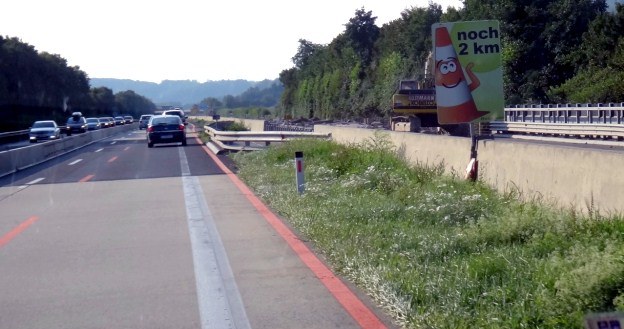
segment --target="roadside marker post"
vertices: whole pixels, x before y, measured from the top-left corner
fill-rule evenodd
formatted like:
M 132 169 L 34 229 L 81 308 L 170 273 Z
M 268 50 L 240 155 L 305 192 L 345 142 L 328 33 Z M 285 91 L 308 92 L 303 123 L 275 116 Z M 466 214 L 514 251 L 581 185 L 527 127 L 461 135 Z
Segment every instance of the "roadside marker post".
M 303 153 L 302 151 L 299 151 L 295 152 L 295 161 L 296 179 L 296 183 L 298 192 L 300 195 L 304 193 L 305 185 L 303 169 Z

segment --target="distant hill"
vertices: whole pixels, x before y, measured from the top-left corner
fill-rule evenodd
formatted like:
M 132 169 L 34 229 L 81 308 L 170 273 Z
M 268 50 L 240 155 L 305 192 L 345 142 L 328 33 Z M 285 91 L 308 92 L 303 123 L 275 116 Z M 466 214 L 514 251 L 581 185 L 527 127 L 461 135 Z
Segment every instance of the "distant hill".
M 168 105 L 185 106 L 195 104 L 208 97 L 212 97 L 220 99 L 228 95 L 237 96 L 253 87 L 265 88 L 275 81 L 267 80 L 258 82 L 243 80 L 232 80 L 210 81 L 201 83 L 194 80 L 165 80 L 159 83 L 122 79 L 100 78 L 90 78 L 90 86 L 94 88 L 101 87 L 106 87 L 110 89 L 115 93 L 130 90 L 149 99 L 154 103 L 158 105 Z

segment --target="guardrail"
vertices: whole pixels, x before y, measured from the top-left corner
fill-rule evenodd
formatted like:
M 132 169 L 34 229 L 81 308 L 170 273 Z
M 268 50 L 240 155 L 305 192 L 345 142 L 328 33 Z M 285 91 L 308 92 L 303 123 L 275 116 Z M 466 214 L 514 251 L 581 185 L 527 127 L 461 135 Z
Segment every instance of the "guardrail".
M 493 134 L 496 133 L 503 134 L 514 133 L 535 134 L 565 136 L 572 136 L 593 137 L 598 138 L 602 137 L 606 138 L 610 137 L 620 140 L 624 138 L 624 125 L 610 124 L 596 124 L 560 123 L 523 122 L 513 122 L 493 121 L 489 123 L 489 127 Z
M 27 130 L 14 131 L 10 132 L 6 132 L 0 133 L 0 139 L 3 138 L 8 137 L 12 137 L 16 136 L 25 135 L 29 133 L 29 132 L 28 128 Z
M 546 104 L 518 105 L 505 108 L 505 122 L 531 122 L 554 123 L 585 124 L 624 124 L 624 103 L 614 103 L 600 104 Z
M 27 140 L 28 136 L 29 130 L 22 130 L 18 131 L 6 132 L 0 133 L 0 144 L 3 144 L 15 142 L 22 140 Z
M 39 143 L 35 143 L 27 146 L 4 151 L 0 151 L 0 177 L 11 174 L 15 172 L 35 165 L 46 161 L 94 142 L 114 135 L 118 133 L 135 129 L 136 125 L 126 125 L 108 129 L 101 129 L 78 134 L 72 134 L 72 136 L 65 137 L 61 139 Z
M 18 139 L 23 136 L 23 137 L 27 137 L 30 131 L 30 129 L 26 129 L 26 130 L 13 131 L 7 132 L 0 132 L 0 143 L 5 142 L 8 140 L 13 140 Z M 66 126 L 58 126 L 61 130 L 61 134 L 66 134 Z
M 205 132 L 209 135 L 214 146 L 213 152 L 219 153 L 225 150 L 240 151 L 255 150 L 259 150 L 264 148 L 272 143 L 281 142 L 304 138 L 316 138 L 327 139 L 331 138 L 331 133 L 325 134 L 321 133 L 307 132 L 279 131 L 223 131 L 217 130 L 209 126 L 204 126 Z M 251 143 L 262 144 L 263 146 L 252 145 Z

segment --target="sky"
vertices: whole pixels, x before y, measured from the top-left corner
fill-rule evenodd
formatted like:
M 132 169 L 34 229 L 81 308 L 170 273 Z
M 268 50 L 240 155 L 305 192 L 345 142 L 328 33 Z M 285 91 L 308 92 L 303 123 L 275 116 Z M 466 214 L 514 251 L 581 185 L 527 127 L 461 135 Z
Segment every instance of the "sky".
M 219 0 L 177 0 L 173 1 L 113 0 L 102 1 L 76 0 L 9 0 L 2 4 L 2 17 L 0 21 L 0 36 L 16 37 L 33 46 L 37 51 L 57 54 L 66 59 L 69 66 L 78 66 L 91 78 L 111 78 L 158 82 L 165 80 L 195 80 L 199 82 L 243 79 L 253 81 L 278 78 L 280 72 L 293 66 L 292 57 L 296 54 L 300 38 L 318 44 L 328 44 L 345 29 L 345 25 L 358 9 L 363 8 L 377 17 L 376 24 L 380 26 L 398 18 L 404 10 L 414 7 L 428 7 L 429 0 Z M 432 0 L 445 10 L 448 6 L 462 8 L 461 0 Z

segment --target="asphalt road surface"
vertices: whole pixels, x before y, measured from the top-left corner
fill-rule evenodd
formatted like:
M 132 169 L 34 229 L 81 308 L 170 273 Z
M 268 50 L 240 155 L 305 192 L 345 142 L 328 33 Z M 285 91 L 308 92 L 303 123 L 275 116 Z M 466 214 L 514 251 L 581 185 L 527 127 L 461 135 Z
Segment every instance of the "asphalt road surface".
M 161 143 L 148 150 L 144 137 L 145 131 L 133 130 L 95 143 L 42 164 L 0 178 L 0 328 L 257 328 L 385 328 L 394 326 L 362 293 L 334 275 L 302 240 L 271 212 L 213 155 L 190 133 L 187 147 Z

